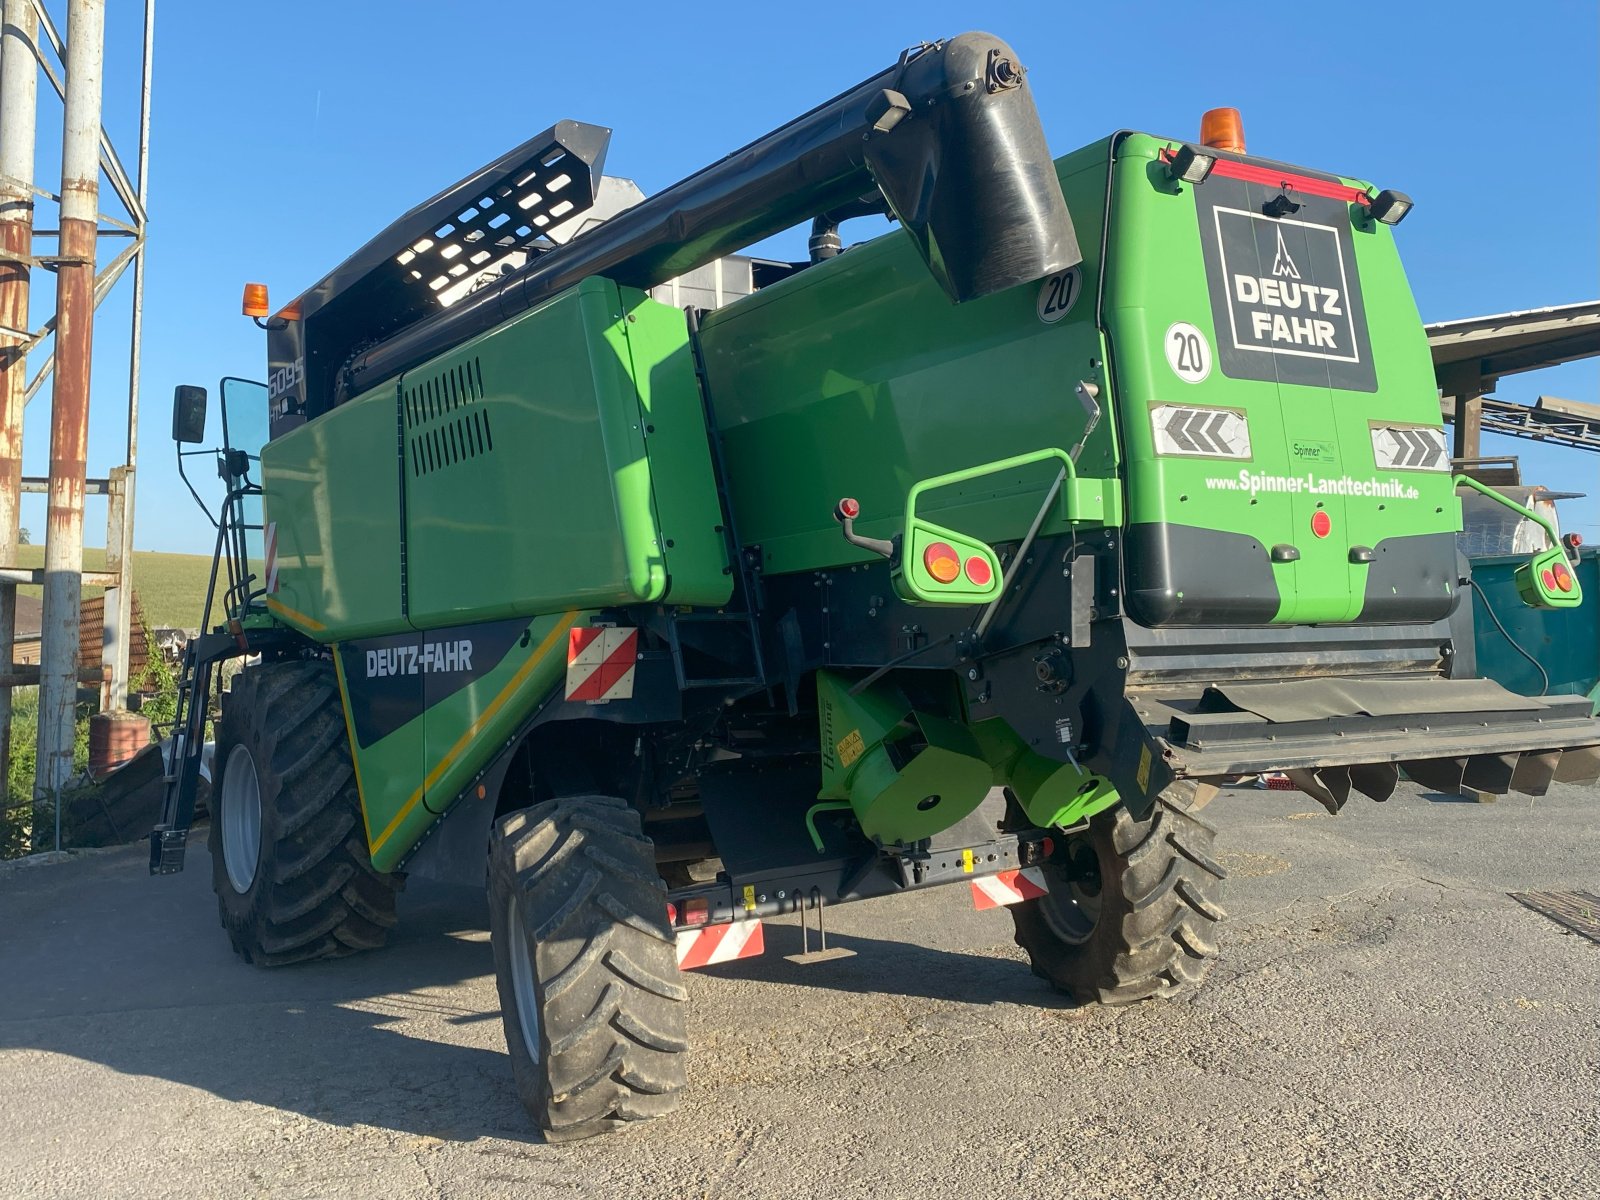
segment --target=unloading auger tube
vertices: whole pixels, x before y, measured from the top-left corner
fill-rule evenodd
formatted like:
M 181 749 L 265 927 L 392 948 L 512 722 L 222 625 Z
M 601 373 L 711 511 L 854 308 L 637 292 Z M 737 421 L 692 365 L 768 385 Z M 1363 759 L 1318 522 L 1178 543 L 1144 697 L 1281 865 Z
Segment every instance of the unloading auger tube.
M 877 190 L 914 241 L 935 278 L 954 302 L 971 300 L 1068 269 L 1081 261 L 1081 254 L 1026 78 L 1016 54 L 1005 42 L 987 33 L 971 33 L 907 50 L 895 65 L 582 235 L 533 259 L 520 270 L 355 356 L 343 373 L 342 391 L 351 396 L 495 326 L 591 275 L 602 274 L 624 285 L 648 288 Z

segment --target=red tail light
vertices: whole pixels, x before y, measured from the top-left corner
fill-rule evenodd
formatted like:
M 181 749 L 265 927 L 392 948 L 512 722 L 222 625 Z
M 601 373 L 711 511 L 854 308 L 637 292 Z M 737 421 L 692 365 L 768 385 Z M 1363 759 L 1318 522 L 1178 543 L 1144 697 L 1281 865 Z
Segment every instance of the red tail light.
M 978 588 L 986 587 L 992 582 L 993 576 L 992 568 L 986 559 L 980 556 L 975 555 L 968 558 L 964 565 L 965 574 L 969 582 Z
M 1329 514 L 1324 510 L 1319 509 L 1313 513 L 1311 520 L 1311 529 L 1315 537 L 1322 539 L 1328 537 L 1331 532 L 1332 523 Z

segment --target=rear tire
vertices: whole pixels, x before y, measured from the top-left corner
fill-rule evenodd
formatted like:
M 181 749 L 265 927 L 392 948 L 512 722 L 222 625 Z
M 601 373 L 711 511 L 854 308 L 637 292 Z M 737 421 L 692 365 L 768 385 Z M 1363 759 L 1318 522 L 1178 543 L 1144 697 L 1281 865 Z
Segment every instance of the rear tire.
M 590 795 L 559 798 L 507 815 L 496 824 L 491 841 L 488 889 L 493 947 L 505 1035 L 519 1099 L 550 1142 L 574 1140 L 606 1132 L 674 1110 L 686 1081 L 685 989 L 679 980 L 674 939 L 666 918 L 666 891 L 657 874 L 652 842 L 642 834 L 639 815 L 618 797 Z
M 318 660 L 266 664 L 240 671 L 223 701 L 215 761 L 217 768 L 208 841 L 221 922 L 237 952 L 256 965 L 269 966 L 340 956 L 381 946 L 396 920 L 395 901 L 403 876 L 376 872 L 369 859 L 342 708 L 332 662 Z
M 1034 973 L 1081 1003 L 1124 1004 L 1155 997 L 1176 997 L 1200 986 L 1217 956 L 1217 927 L 1226 917 L 1219 902 L 1225 872 L 1211 855 L 1215 829 L 1167 801 L 1159 799 L 1147 820 L 1137 821 L 1121 806 L 1093 818 L 1087 831 L 1067 837 L 1043 868 L 1050 891 L 1046 896 L 1011 907 L 1017 943 L 1028 953 Z

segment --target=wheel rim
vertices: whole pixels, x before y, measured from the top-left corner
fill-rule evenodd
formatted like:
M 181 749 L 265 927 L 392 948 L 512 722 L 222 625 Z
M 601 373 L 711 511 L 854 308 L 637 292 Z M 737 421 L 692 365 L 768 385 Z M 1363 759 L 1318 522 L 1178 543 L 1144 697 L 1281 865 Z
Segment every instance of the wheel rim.
M 225 763 L 220 811 L 224 865 L 231 885 L 238 894 L 245 894 L 252 885 L 258 869 L 261 841 L 261 806 L 259 780 L 252 756 L 244 745 L 236 745 L 231 750 Z
M 1065 940 L 1075 944 L 1088 941 L 1098 925 L 1101 916 L 1103 883 L 1098 854 L 1087 838 L 1073 838 L 1068 841 L 1052 873 L 1062 886 L 1052 886 L 1050 896 L 1055 913 L 1058 931 Z
M 507 907 L 507 927 L 510 944 L 510 966 L 513 989 L 523 1043 L 531 1059 L 536 1063 L 540 1061 L 540 1025 L 531 958 L 516 897 L 511 897 Z

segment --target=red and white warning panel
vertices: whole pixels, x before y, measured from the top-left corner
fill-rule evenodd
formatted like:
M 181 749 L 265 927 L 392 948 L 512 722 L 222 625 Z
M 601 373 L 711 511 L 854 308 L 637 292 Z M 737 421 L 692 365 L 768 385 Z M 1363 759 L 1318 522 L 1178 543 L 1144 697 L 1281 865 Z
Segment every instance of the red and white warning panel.
M 680 930 L 677 935 L 677 959 L 680 970 L 688 970 L 760 955 L 764 952 L 764 934 L 761 920 L 754 918 L 730 923 Z
M 575 627 L 570 630 L 565 693 L 566 700 L 599 703 L 632 698 L 638 647 L 638 629 L 630 627 L 600 626 L 596 627 Z
M 1046 895 L 1049 890 L 1041 870 L 1035 866 L 1015 870 L 1003 871 L 991 876 L 975 879 L 971 882 L 975 908 L 981 910 L 1012 905 Z

